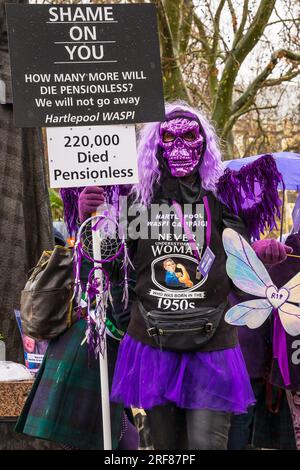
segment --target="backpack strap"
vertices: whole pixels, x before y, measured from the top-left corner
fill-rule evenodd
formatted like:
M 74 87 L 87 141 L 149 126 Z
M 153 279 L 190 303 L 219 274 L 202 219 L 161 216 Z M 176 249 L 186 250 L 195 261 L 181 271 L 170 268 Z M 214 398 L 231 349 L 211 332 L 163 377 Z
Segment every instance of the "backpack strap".
M 209 248 L 210 244 L 211 238 L 211 213 L 209 205 L 207 196 L 204 196 L 203 199 L 203 203 L 204 203 L 207 220 L 206 239 L 206 244 Z

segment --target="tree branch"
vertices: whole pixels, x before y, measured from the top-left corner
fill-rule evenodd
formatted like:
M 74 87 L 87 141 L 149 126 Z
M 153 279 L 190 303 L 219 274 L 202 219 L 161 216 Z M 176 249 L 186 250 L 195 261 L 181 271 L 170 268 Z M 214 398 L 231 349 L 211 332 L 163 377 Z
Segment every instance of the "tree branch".
M 206 30 L 204 25 L 196 13 L 194 13 L 193 17 L 194 23 L 196 26 L 198 30 L 199 34 L 199 40 L 202 46 L 204 51 L 209 55 L 211 54 L 211 50 L 209 42 L 209 38 L 207 37 Z
M 283 49 L 279 49 L 273 53 L 269 62 L 263 70 L 253 81 L 247 88 L 240 98 L 233 104 L 232 108 L 232 112 L 235 113 L 243 107 L 254 98 L 258 90 L 263 87 L 268 86 L 274 86 L 291 79 L 300 74 L 300 70 L 286 74 L 276 79 L 271 80 L 267 80 L 267 77 L 272 73 L 274 68 L 282 57 L 288 58 L 294 61 L 300 62 L 300 54 L 290 51 Z
M 248 54 L 254 47 L 257 43 L 262 35 L 274 8 L 276 0 L 261 0 L 259 7 L 257 11 L 250 27 L 245 35 L 241 37 L 241 38 L 236 45 L 235 52 L 235 57 L 237 61 L 241 64 L 244 60 Z
M 198 30 L 199 34 L 199 40 L 203 48 L 205 55 L 205 59 L 207 62 L 209 67 L 208 70 L 208 81 L 210 94 L 213 99 L 216 94 L 218 86 L 218 81 L 217 76 L 218 72 L 216 68 L 214 57 L 213 46 L 210 46 L 210 39 L 207 35 L 206 28 L 205 26 L 195 12 L 194 17 L 194 23 Z
M 189 84 L 187 85 L 188 89 L 192 92 L 192 94 L 197 96 L 197 97 L 206 109 L 209 111 L 211 110 L 211 107 L 203 93 L 200 92 L 199 87 L 198 87 L 194 84 Z
M 217 92 L 218 86 L 218 71 L 216 66 L 216 62 L 218 54 L 218 50 L 220 38 L 220 19 L 226 0 L 220 0 L 219 4 L 217 8 L 215 16 L 214 17 L 210 8 L 209 2 L 207 2 L 207 7 L 210 13 L 214 26 L 214 30 L 212 40 L 212 45 L 208 59 L 208 78 L 210 93 L 213 100 L 214 100 Z
M 253 111 L 259 111 L 269 109 L 273 109 L 277 108 L 282 97 L 283 93 L 282 91 L 275 105 L 263 106 L 259 106 L 254 103 L 255 96 L 253 96 L 244 104 L 245 105 L 231 115 L 223 130 L 223 137 L 227 135 L 231 131 L 233 127 L 236 122 L 242 115 L 247 114 Z M 253 105 L 253 108 L 250 107 Z
M 290 81 L 297 76 L 300 75 L 300 69 L 296 70 L 296 71 L 288 73 L 277 79 L 270 79 L 265 81 L 261 87 L 262 88 L 266 87 L 270 87 L 278 85 L 286 81 Z
M 280 49 L 275 52 L 279 58 L 284 57 L 292 61 L 299 62 L 300 62 L 300 53 L 292 51 L 283 48 L 281 49 Z
M 176 46 L 174 47 L 173 38 L 167 14 L 162 0 L 154 0 L 157 7 L 158 15 L 158 20 L 161 37 L 162 60 L 164 91 L 166 99 L 172 99 L 179 98 L 191 102 L 189 94 L 183 78 L 177 53 Z
M 233 89 L 235 80 L 241 65 L 244 60 L 259 40 L 269 19 L 274 7 L 276 0 L 261 0 L 259 7 L 250 27 L 247 32 L 237 43 L 235 48 L 228 57 L 219 83 L 218 92 L 212 116 L 216 126 L 219 130 L 223 128 L 231 113 Z
M 158 20 L 160 27 L 160 31 L 162 38 L 161 44 L 163 51 L 162 55 L 171 58 L 175 59 L 176 55 L 173 46 L 173 41 L 172 34 L 167 15 L 162 0 L 154 0 L 157 7 L 158 16 Z
M 220 19 L 222 11 L 224 7 L 225 3 L 226 0 L 220 0 L 213 22 L 214 24 L 214 30 L 213 39 L 212 50 L 211 65 L 215 65 L 216 54 L 217 52 L 219 42 L 220 34 Z
M 231 0 L 227 0 L 228 5 L 232 20 L 233 33 L 234 31 L 235 35 L 237 31 L 237 16 L 233 5 Z
M 298 18 L 292 18 L 282 19 L 274 21 L 271 22 L 266 25 L 266 27 L 267 27 L 280 23 L 280 24 L 284 24 L 288 22 L 292 22 L 295 23 L 300 21 L 300 17 Z
M 183 0 L 182 14 L 181 16 L 180 33 L 181 31 L 179 42 L 179 48 L 180 54 L 185 54 L 187 50 L 188 45 L 191 35 L 191 31 L 193 19 L 193 15 L 194 7 L 193 0 Z
M 179 34 L 180 18 L 182 7 L 183 0 L 177 0 L 178 5 L 174 9 L 174 0 L 165 0 L 161 3 L 163 3 L 166 16 L 168 18 L 168 22 L 170 30 L 172 37 L 173 47 L 177 54 L 179 51 Z
M 242 17 L 240 25 L 237 30 L 233 41 L 233 49 L 234 49 L 236 45 L 241 38 L 244 32 L 244 28 L 247 20 L 248 14 L 248 12 L 249 0 L 244 0 L 243 7 Z

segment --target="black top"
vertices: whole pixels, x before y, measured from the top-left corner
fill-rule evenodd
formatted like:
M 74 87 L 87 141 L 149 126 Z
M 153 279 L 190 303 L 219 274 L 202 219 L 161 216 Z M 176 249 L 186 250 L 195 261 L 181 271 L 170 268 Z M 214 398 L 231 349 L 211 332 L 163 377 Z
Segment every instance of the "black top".
M 164 234 L 156 238 L 131 240 L 131 246 L 134 245 L 134 262 L 136 269 L 136 283 L 135 292 L 137 297 L 147 311 L 154 310 L 163 312 L 201 307 L 216 307 L 225 302 L 232 287 L 232 284 L 226 273 L 226 256 L 222 242 L 222 233 L 225 228 L 229 227 L 246 236 L 246 227 L 241 219 L 228 212 L 225 206 L 221 204 L 211 192 L 200 190 L 198 185 L 196 201 L 192 206 L 191 214 L 186 220 L 191 231 L 197 231 L 202 233 L 202 239 L 198 245 L 200 256 L 204 254 L 208 244 L 215 257 L 210 270 L 206 276 L 197 277 L 196 273 L 199 262 L 192 249 L 187 237 L 176 234 L 175 229 L 180 222 L 177 214 L 172 214 L 168 217 L 153 216 L 149 207 L 144 220 L 147 225 L 147 229 L 149 237 L 151 227 L 164 223 Z M 223 318 L 211 340 L 198 350 L 205 351 L 219 350 L 234 347 L 237 343 L 236 328 L 226 323 Z M 154 347 L 158 347 L 153 338 L 148 335 L 144 320 L 139 310 L 137 301 L 133 301 L 131 312 L 131 317 L 128 329 L 128 334 L 137 340 Z M 172 203 L 163 197 L 159 198 L 156 191 L 156 203 Z M 202 206 L 206 197 L 206 209 Z

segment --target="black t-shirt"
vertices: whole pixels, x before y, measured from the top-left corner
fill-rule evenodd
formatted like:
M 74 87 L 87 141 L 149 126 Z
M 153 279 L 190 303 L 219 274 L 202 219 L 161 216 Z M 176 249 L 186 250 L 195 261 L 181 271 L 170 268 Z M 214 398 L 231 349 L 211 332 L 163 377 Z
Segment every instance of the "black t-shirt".
M 197 202 L 191 205 L 188 213 L 180 203 L 181 210 L 185 217 L 185 230 L 181 229 L 181 217 L 177 212 L 159 211 L 149 208 L 140 219 L 140 228 L 149 238 L 130 240 L 134 247 L 134 263 L 136 270 L 136 283 L 135 292 L 138 299 L 147 311 L 154 310 L 163 312 L 174 311 L 204 307 L 216 307 L 225 302 L 232 287 L 231 282 L 226 273 L 226 256 L 222 242 L 222 231 L 229 226 L 246 237 L 246 230 L 243 222 L 240 218 L 229 213 L 225 206 L 220 203 L 211 192 L 202 191 L 202 195 Z M 237 342 L 236 328 L 224 322 L 223 317 L 212 339 L 200 349 L 206 351 L 223 349 L 234 347 Z M 133 302 L 128 334 L 141 342 L 157 347 L 156 343 L 147 333 L 145 323 L 138 306 L 138 302 Z M 153 231 L 159 231 L 160 227 L 161 233 L 153 238 Z M 201 273 L 198 267 L 202 260 Z M 198 249 L 191 241 L 192 237 Z M 207 271 L 209 264 L 211 268 Z

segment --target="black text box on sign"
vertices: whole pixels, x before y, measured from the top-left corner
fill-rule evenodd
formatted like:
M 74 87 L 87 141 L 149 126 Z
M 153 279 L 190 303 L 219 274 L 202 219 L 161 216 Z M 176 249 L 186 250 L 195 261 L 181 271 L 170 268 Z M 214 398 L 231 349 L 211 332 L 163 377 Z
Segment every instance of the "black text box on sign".
M 162 120 L 165 115 L 155 6 L 151 4 L 121 5 L 23 5 L 10 4 L 6 5 L 9 30 L 9 42 L 12 68 L 15 124 L 19 127 L 64 126 L 136 123 Z

